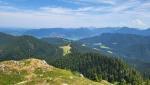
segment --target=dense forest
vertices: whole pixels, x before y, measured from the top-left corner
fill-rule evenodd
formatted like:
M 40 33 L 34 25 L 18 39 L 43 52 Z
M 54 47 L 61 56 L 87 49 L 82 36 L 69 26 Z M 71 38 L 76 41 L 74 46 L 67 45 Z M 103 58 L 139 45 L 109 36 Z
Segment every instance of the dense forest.
M 120 85 L 127 85 L 125 84 L 134 85 L 149 85 L 149 80 L 145 80 L 145 78 L 137 71 L 132 67 L 128 66 L 125 62 L 117 57 L 113 57 L 112 55 L 107 55 L 99 50 L 96 50 L 82 45 L 82 43 L 76 42 L 66 42 L 66 40 L 62 39 L 56 40 L 58 39 L 52 38 L 48 38 L 52 40 L 48 42 L 47 40 L 39 39 L 35 38 L 31 36 L 12 36 L 7 34 L 1 33 L 0 34 L 0 59 L 1 61 L 10 60 L 19 60 L 31 58 L 43 59 L 44 60 L 49 64 L 57 67 L 65 69 L 70 70 L 76 73 L 77 72 L 81 73 L 84 76 L 92 80 L 97 81 L 106 80 L 112 83 L 114 83 Z M 68 45 L 66 44 L 70 44 L 70 53 L 63 55 L 63 49 L 60 47 L 63 45 Z M 61 41 L 63 43 L 54 43 L 53 39 L 57 42 L 57 41 Z
M 0 0 L 0 85 L 150 85 L 150 0 Z
M 103 55 L 93 53 L 79 54 L 81 53 L 76 54 L 72 54 L 65 56 L 53 63 L 53 65 L 62 68 L 67 69 L 71 69 L 73 71 L 77 71 L 81 73 L 88 78 L 92 80 L 99 81 L 103 79 L 104 80 L 108 80 L 108 81 L 113 83 L 117 82 L 121 82 L 118 84 L 124 83 L 134 85 L 142 85 L 143 80 L 141 75 L 140 74 L 140 73 L 135 70 L 130 68 L 127 64 L 123 63 L 120 59 L 113 57 L 115 58 L 105 56 Z
M 61 49 L 57 46 L 49 44 L 46 42 L 42 41 L 39 39 L 35 38 L 31 36 L 13 36 L 2 33 L 0 33 L 0 59 L 1 61 L 6 60 L 12 60 L 10 59 L 18 60 L 23 59 L 30 58 L 34 56 L 36 58 L 49 60 L 49 62 L 54 59 L 60 56 L 62 56 L 62 49 Z
M 84 39 L 79 40 L 78 42 L 83 43 L 88 47 L 95 48 L 104 52 L 108 54 L 109 53 L 113 54 L 111 55 L 116 55 L 123 59 L 131 66 L 135 68 L 139 71 L 145 75 L 145 77 L 150 78 L 150 60 L 150 37 L 148 36 L 144 36 L 132 34 L 128 34 L 114 33 L 105 33 L 97 36 Z

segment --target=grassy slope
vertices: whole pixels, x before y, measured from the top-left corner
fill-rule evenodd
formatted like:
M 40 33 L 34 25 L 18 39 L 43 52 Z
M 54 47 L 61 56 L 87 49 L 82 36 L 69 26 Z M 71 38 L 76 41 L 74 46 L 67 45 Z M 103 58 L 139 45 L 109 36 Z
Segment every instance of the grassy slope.
M 64 49 L 63 50 L 63 54 L 64 56 L 70 53 L 71 53 L 71 46 L 69 45 L 65 46 L 61 46 L 60 48 Z
M 94 82 L 85 78 L 81 76 L 77 73 L 72 73 L 72 72 L 60 69 L 54 67 L 49 65 L 44 61 L 36 59 L 25 59 L 27 60 L 15 61 L 8 61 L 0 62 L 0 85 L 42 85 L 40 84 L 47 85 L 109 85 L 111 84 L 106 81 L 101 81 L 100 83 L 96 82 Z

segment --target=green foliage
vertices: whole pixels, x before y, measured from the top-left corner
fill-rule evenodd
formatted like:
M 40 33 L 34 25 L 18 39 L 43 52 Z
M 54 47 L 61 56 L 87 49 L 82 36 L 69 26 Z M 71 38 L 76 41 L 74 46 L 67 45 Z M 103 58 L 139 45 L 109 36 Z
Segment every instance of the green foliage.
M 120 85 L 126 85 L 126 82 L 123 78 L 120 83 Z
M 150 85 L 150 80 L 145 80 L 144 85 Z
M 8 68 L 1 68 L 0 69 L 0 85 L 74 85 L 72 84 L 79 85 L 89 85 L 87 84 L 94 85 L 102 85 L 103 82 L 95 82 L 79 76 L 73 75 L 75 74 L 71 72 L 66 70 L 56 68 L 43 63 L 44 62 L 36 59 L 27 59 L 29 60 L 17 61 L 12 61 L 0 62 L 0 66 L 4 65 L 4 66 Z M 23 65 L 20 63 L 26 63 L 26 61 L 30 61 L 30 63 L 28 63 L 28 66 Z M 110 83 L 106 81 L 105 80 L 106 84 L 104 85 L 110 85 Z M 30 72 L 28 67 L 32 67 L 32 72 L 31 70 Z M 41 66 L 36 67 L 34 64 L 40 65 Z M 26 73 L 24 73 L 24 70 L 28 72 Z M 2 69 L 6 70 L 4 71 L 2 71 Z M 33 64 L 31 63 L 35 63 Z
M 42 38 L 42 40 L 49 43 L 50 44 L 57 45 L 58 46 L 62 46 L 70 44 L 72 41 L 70 40 L 59 37 L 52 37 L 48 38 Z
M 54 65 L 61 68 L 70 69 L 74 71 L 77 71 L 81 73 L 86 77 L 92 80 L 99 81 L 102 79 L 105 80 L 109 80 L 107 81 L 114 83 L 112 82 L 119 81 L 117 82 L 122 82 L 123 79 L 126 83 L 131 83 L 132 85 L 136 85 L 135 83 L 141 84 L 142 82 L 142 78 L 140 74 L 136 71 L 135 70 L 130 68 L 127 64 L 123 63 L 121 60 L 114 57 L 108 57 L 106 56 L 93 53 L 81 54 L 77 54 L 77 53 L 75 54 L 71 54 L 65 57 L 63 57 L 52 64 Z
M 57 43 L 54 45 L 52 45 L 44 41 L 42 41 L 33 37 L 29 36 L 23 36 L 17 37 L 4 34 L 0 34 L 0 60 L 17 60 L 29 58 L 33 58 L 44 59 L 49 64 L 51 64 L 58 67 L 66 69 L 71 69 L 69 70 L 74 71 L 74 74 L 79 77 L 81 72 L 85 77 L 86 77 L 92 80 L 98 81 L 99 82 L 105 80 L 107 80 L 112 83 L 119 82 L 115 85 L 119 84 L 136 85 L 142 85 L 143 80 L 141 76 L 138 72 L 133 69 L 132 69 L 126 64 L 121 61 L 121 60 L 114 57 L 110 57 L 106 56 L 99 51 L 95 50 L 92 49 L 85 46 L 82 46 L 82 44 L 77 42 L 67 42 L 66 44 L 64 40 L 62 44 L 61 43 Z M 48 76 L 56 76 L 65 75 L 66 70 L 64 72 L 57 70 L 58 72 L 54 71 L 57 72 L 54 74 L 50 72 L 43 73 L 43 70 L 39 69 L 36 69 L 38 70 L 34 72 L 38 75 L 37 76 L 41 78 L 40 74 L 42 74 L 47 77 Z M 64 50 L 60 49 L 60 45 L 64 45 L 69 43 L 71 47 L 71 50 L 70 50 L 72 54 L 68 54 L 65 56 L 63 56 L 63 51 Z M 25 66 L 26 66 L 30 65 L 30 61 L 25 61 Z M 20 78 L 18 75 L 17 78 L 14 74 L 14 79 L 18 80 L 23 78 Z M 34 80 L 29 83 L 31 83 L 35 84 L 37 80 Z M 144 84 L 149 85 L 149 81 L 146 81 Z M 7 79 L 11 82 L 16 81 L 12 79 L 11 80 Z M 0 78 L 3 78 L 3 74 L 2 77 Z M 56 42 L 51 42 L 54 43 Z M 67 74 L 68 76 L 68 71 Z M 1 80 L 4 81 L 6 80 Z
M 22 75 L 19 75 L 19 72 L 14 72 L 16 71 L 9 73 L 5 72 L 5 73 L 1 71 L 0 72 L 0 85 L 6 85 L 15 84 L 16 82 L 20 82 L 24 79 L 24 75 L 26 74 L 22 73 Z
M 137 69 L 139 71 L 145 75 L 143 76 L 150 79 L 150 68 L 149 70 L 150 64 L 150 42 L 149 44 L 150 40 L 150 37 L 146 36 L 137 35 L 133 34 L 130 34 L 126 33 L 128 34 L 116 33 L 106 33 L 96 36 L 79 40 L 78 42 L 82 42 L 82 43 L 86 44 L 86 46 L 93 48 L 95 48 L 103 51 L 107 53 L 112 52 L 113 52 L 114 55 L 120 55 L 118 56 L 125 58 L 123 59 L 127 60 L 128 64 L 129 64 L 133 67 Z M 95 45 L 95 43 L 102 43 L 99 45 Z M 102 46 L 102 47 L 102 48 L 99 47 L 100 45 Z M 103 47 L 102 45 L 106 45 L 104 46 Z M 107 48 L 109 47 L 110 49 Z
M 47 62 L 49 62 L 63 55 L 63 50 L 58 47 L 54 45 L 51 45 L 47 43 L 33 37 L 29 36 L 21 36 L 17 37 L 4 34 L 1 34 L 0 37 L 0 61 L 7 60 L 12 60 L 10 59 L 17 60 L 29 58 L 32 56 L 36 56 L 34 57 L 37 58 L 41 59 L 50 60 Z

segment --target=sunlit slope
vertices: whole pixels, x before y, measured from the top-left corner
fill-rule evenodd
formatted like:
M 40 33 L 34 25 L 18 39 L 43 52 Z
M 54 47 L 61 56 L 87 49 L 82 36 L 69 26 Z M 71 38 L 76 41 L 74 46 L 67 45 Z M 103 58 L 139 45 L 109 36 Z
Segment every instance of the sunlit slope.
M 68 46 L 60 46 L 62 47 L 59 47 L 63 49 L 63 54 L 64 56 L 70 53 L 71 53 L 71 49 L 70 45 L 66 45 Z
M 100 83 L 96 82 L 94 82 L 83 77 L 81 74 L 77 73 L 73 73 L 69 71 L 64 70 L 56 68 L 47 64 L 44 60 L 32 59 L 25 59 L 27 60 L 16 61 L 12 61 L 14 60 L 8 61 L 0 62 L 0 85 L 109 85 L 111 84 L 106 81 L 102 80 Z

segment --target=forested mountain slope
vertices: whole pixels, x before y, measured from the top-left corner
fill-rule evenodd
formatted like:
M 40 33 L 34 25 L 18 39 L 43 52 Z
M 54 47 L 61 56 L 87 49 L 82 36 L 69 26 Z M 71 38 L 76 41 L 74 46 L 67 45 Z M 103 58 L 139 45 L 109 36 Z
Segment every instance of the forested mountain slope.
M 123 83 L 125 80 L 126 84 L 138 85 L 142 85 L 143 81 L 143 79 L 139 72 L 131 68 L 126 64 L 121 61 L 121 60 L 114 57 L 108 57 L 103 55 L 90 53 L 84 54 L 79 54 L 75 53 L 77 54 L 71 54 L 67 56 L 61 58 L 57 60 L 53 63 L 54 66 L 66 69 L 71 69 L 73 71 L 77 71 L 81 73 L 86 77 L 92 80 L 99 81 L 103 79 L 113 83 L 118 82 L 119 82 L 119 84 Z
M 128 63 L 134 67 L 135 67 L 139 70 L 145 75 L 147 75 L 147 77 L 150 77 L 149 75 L 150 71 L 149 66 L 150 68 L 150 42 L 149 44 L 150 40 L 150 37 L 148 36 L 143 36 L 131 34 L 127 34 L 113 33 L 107 33 L 97 36 L 89 38 L 79 40 L 78 42 L 82 42 L 83 43 L 88 47 L 95 48 L 100 50 L 106 53 L 111 53 L 113 55 L 117 55 L 123 58 L 124 59 L 126 59 Z
M 19 60 L 31 58 L 36 58 L 45 60 L 48 64 L 61 68 L 69 69 L 76 72 L 76 71 L 82 73 L 85 77 L 90 79 L 92 80 L 99 81 L 105 79 L 103 80 L 107 80 L 110 82 L 114 83 L 118 82 L 120 84 L 127 82 L 125 83 L 130 83 L 134 85 L 140 85 L 143 83 L 143 79 L 139 72 L 138 72 L 132 68 L 130 68 L 127 64 L 123 63 L 124 62 L 119 59 L 116 59 L 116 58 L 110 55 L 109 57 L 102 52 L 101 51 L 90 48 L 79 42 L 71 42 L 67 40 L 67 44 L 66 41 L 61 41 L 62 39 L 58 40 L 62 42 L 62 44 L 57 42 L 57 39 L 54 39 L 56 42 L 55 44 L 51 44 L 55 42 L 51 41 L 47 41 L 40 39 L 35 38 L 31 36 L 13 36 L 1 33 L 0 34 L 0 57 L 1 61 L 10 60 Z M 65 51 L 65 56 L 64 54 Z
M 122 57 L 139 58 L 143 60 L 150 60 L 150 54 L 149 56 L 150 52 L 150 37 L 148 36 L 143 36 L 130 34 L 126 34 L 110 33 L 107 33 L 97 36 L 89 38 L 84 38 L 86 39 L 79 40 L 79 42 L 82 42 L 88 46 L 90 46 L 90 47 L 104 50 L 111 51 L 114 53 L 121 55 Z
M 50 61 L 60 56 L 62 56 L 63 52 L 60 48 L 54 45 L 51 45 L 47 43 L 35 38 L 31 36 L 13 36 L 1 33 L 0 34 L 0 60 L 4 60 L 15 59 L 15 60 L 28 58 L 32 56 L 36 56 L 36 58 L 46 59 Z

